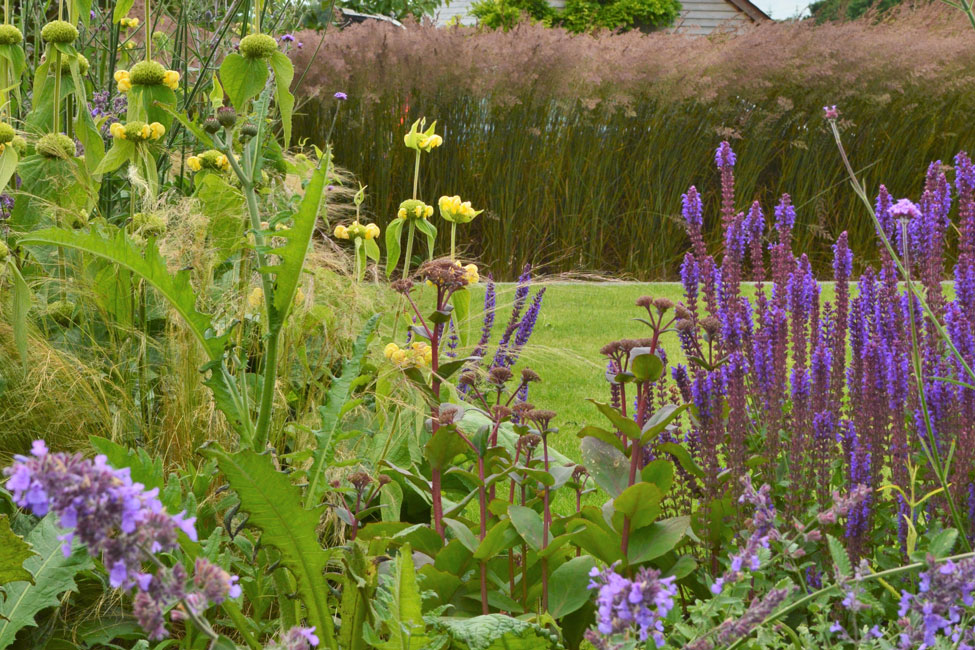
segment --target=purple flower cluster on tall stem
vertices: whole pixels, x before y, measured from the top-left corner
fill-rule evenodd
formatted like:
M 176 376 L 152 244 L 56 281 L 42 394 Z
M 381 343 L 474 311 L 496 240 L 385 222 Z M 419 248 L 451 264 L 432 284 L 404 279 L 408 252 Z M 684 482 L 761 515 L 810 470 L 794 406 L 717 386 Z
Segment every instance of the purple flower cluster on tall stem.
M 763 467 L 766 479 L 773 480 L 784 449 L 793 489 L 786 504 L 792 517 L 808 506 L 809 493 L 825 506 L 831 472 L 842 466 L 847 485 L 876 489 L 884 478 L 903 489 L 908 487 L 907 463 L 927 442 L 922 394 L 939 453 L 954 447 L 950 493 L 963 503 L 975 486 L 970 470 L 975 460 L 975 390 L 940 378 L 970 383 L 965 366 L 975 366 L 975 166 L 965 152 L 955 157 L 955 176 L 952 184 L 937 162 L 929 167 L 921 200 L 895 199 L 882 185 L 875 203 L 880 232 L 907 263 L 912 276 L 965 362 L 961 363 L 947 347 L 934 321 L 925 315 L 917 298 L 911 304 L 894 258 L 880 245 L 880 269 L 866 268 L 858 279 L 853 276 L 854 261 L 847 233 L 841 233 L 833 246 L 832 277 L 836 285 L 833 297 L 825 300 L 809 259 L 792 251 L 797 209 L 785 194 L 774 208 L 769 233 L 761 205 L 754 201 L 745 213 L 736 209 L 733 169 L 737 161 L 729 145 L 723 142 L 714 155 L 722 187 L 721 222 L 725 250 L 719 264 L 706 251 L 703 229 L 706 219 L 698 191 L 691 187 L 682 198 L 682 211 L 691 245 L 679 272 L 689 317 L 674 325 L 688 363 L 672 371 L 680 395 L 694 406 L 694 418 L 686 420 L 672 438 L 684 443 L 706 475 L 701 480 L 680 476 L 706 516 L 708 501 L 726 490 L 717 476 L 728 468 L 740 476 L 744 462 L 757 448 L 768 461 Z M 866 499 L 851 515 L 845 529 L 854 559 L 863 550 L 853 539 L 867 540 L 873 520 L 874 499 Z M 954 300 L 941 289 L 952 234 L 951 211 L 958 211 L 958 261 L 954 268 L 956 287 Z M 922 377 L 920 394 L 912 360 L 912 324 L 918 335 Z M 754 299 L 744 298 L 745 265 L 758 285 Z M 967 535 L 975 537 L 975 519 L 969 517 Z

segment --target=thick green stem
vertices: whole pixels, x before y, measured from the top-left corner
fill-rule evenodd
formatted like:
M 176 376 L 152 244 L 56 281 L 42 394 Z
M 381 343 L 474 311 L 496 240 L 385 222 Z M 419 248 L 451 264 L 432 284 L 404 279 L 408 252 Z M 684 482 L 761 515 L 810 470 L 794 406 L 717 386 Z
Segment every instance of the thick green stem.
M 59 133 L 60 120 L 61 100 L 60 94 L 61 94 L 61 51 L 55 48 L 55 88 L 54 92 L 55 102 L 53 117 L 53 133 Z
M 415 231 L 415 226 L 412 218 L 409 218 L 408 229 L 407 243 L 404 256 L 403 277 L 405 280 L 409 275 L 409 269 L 414 241 Z
M 452 222 L 451 224 L 450 247 L 450 253 L 451 261 L 456 259 L 455 251 L 456 245 L 456 223 Z
M 273 404 L 273 395 L 276 382 L 278 347 L 281 329 L 270 327 L 270 319 L 268 329 L 264 358 L 264 374 L 258 418 L 251 444 L 254 449 L 261 451 L 266 448 Z M 260 270 L 267 266 L 263 251 L 265 243 L 256 196 L 250 170 L 243 170 L 229 146 L 224 144 L 222 151 L 227 157 L 228 161 L 241 183 L 255 240 L 255 252 Z M 266 312 L 269 318 L 273 308 L 274 286 L 267 272 L 261 271 L 262 286 Z M 242 413 L 242 417 L 249 418 L 250 413 Z

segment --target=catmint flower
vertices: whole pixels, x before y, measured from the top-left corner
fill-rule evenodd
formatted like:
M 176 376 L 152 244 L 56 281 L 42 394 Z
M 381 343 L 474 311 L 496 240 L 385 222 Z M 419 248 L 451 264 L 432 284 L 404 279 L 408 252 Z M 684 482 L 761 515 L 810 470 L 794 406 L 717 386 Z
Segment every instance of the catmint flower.
M 834 120 L 839 118 L 839 112 L 836 105 L 832 105 L 823 107 L 824 113 L 824 117 L 828 120 Z
M 975 630 L 965 623 L 964 609 L 975 605 L 975 558 L 968 558 L 956 562 L 951 560 L 938 563 L 933 556 L 928 556 L 928 570 L 920 574 L 918 593 L 912 594 L 903 590 L 898 615 L 905 620 L 901 634 L 899 647 L 903 650 L 920 647 L 924 648 L 934 646 L 939 636 L 943 636 L 957 647 L 971 647 L 975 642 Z
M 661 578 L 659 570 L 646 568 L 639 569 L 633 580 L 629 580 L 616 573 L 613 566 L 601 571 L 594 567 L 590 572 L 589 589 L 597 590 L 597 631 L 603 635 L 635 633 L 639 641 L 646 641 L 652 637 L 657 647 L 664 647 L 663 621 L 674 606 L 674 598 L 677 592 L 676 577 Z
M 167 514 L 158 498 L 158 489 L 146 490 L 142 484 L 132 481 L 128 468 L 113 469 L 102 454 L 90 460 L 78 454 L 50 453 L 43 440 L 35 440 L 29 456 L 16 455 L 12 466 L 3 470 L 9 478 L 6 485 L 16 504 L 41 517 L 51 512 L 58 516 L 59 525 L 69 531 L 60 537 L 64 554 L 69 556 L 74 539 L 86 545 L 90 554 L 100 557 L 109 574 L 109 584 L 115 588 L 138 590 L 133 601 L 133 614 L 153 640 L 165 637 L 164 613 L 178 601 L 189 603 L 186 587 L 187 575 L 182 565 L 160 568 L 154 575 L 141 572 L 147 554 L 170 552 L 177 548 L 179 531 L 196 541 L 195 517 Z M 241 595 L 236 577 L 202 559 L 197 561 L 195 584 L 202 589 L 194 598 L 201 612 L 204 607 Z
M 308 628 L 296 627 L 292 627 L 286 632 L 281 634 L 279 638 L 271 641 L 265 648 L 265 650 L 308 650 L 319 645 L 319 639 L 315 634 L 315 627 Z
M 347 94 L 344 92 L 339 91 L 339 92 L 334 93 L 333 97 L 336 99 L 340 101 L 344 101 L 348 99 Z
M 293 35 L 289 33 L 290 34 L 285 34 L 281 36 L 279 40 L 282 42 L 290 43 L 295 41 L 295 39 Z

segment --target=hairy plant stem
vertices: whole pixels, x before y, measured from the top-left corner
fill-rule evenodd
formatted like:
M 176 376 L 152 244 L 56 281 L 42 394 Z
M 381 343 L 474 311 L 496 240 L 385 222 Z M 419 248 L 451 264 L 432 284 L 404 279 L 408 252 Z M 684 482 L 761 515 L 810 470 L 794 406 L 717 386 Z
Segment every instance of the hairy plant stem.
M 457 224 L 455 222 L 451 222 L 450 247 L 450 258 L 453 262 L 456 258 L 455 252 L 456 246 L 456 228 Z
M 480 532 L 479 538 L 482 543 L 486 537 L 487 527 L 487 505 L 485 481 L 485 466 L 483 456 L 476 450 L 478 461 L 478 473 L 480 484 L 478 488 L 479 494 Z M 488 602 L 487 560 L 485 559 L 480 561 L 480 586 L 482 606 L 482 614 L 486 615 L 489 613 Z
M 226 129 L 226 143 L 214 138 L 239 180 L 244 194 L 255 242 L 255 253 L 260 271 L 266 313 L 268 318 L 268 329 L 264 353 L 263 381 L 257 422 L 250 444 L 256 451 L 263 451 L 267 445 L 277 370 L 277 361 L 280 336 L 280 328 L 271 325 L 270 318 L 274 308 L 274 286 L 268 273 L 264 270 L 267 266 L 264 251 L 266 244 L 262 229 L 259 211 L 249 158 L 244 158 L 246 169 L 242 169 L 230 146 L 230 130 Z M 241 414 L 242 418 L 250 418 L 250 412 Z

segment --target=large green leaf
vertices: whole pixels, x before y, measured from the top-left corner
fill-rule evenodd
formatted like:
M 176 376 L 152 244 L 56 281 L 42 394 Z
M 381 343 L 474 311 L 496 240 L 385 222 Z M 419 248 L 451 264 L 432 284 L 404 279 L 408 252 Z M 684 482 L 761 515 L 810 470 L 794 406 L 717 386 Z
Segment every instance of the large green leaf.
M 363 360 L 368 350 L 368 345 L 381 314 L 376 314 L 368 321 L 359 335 L 353 347 L 352 355 L 344 361 L 341 375 L 333 380 L 328 392 L 326 404 L 320 408 L 322 423 L 321 427 L 316 433 L 318 444 L 314 456 L 314 462 L 309 475 L 309 488 L 306 494 L 306 504 L 311 505 L 317 503 L 323 488 L 324 475 L 333 456 L 334 436 L 345 410 L 354 382 L 359 376 Z
M 543 542 L 543 521 L 540 515 L 535 511 L 527 507 L 516 505 L 510 505 L 508 509 L 509 517 L 514 527 L 529 546 L 536 550 L 541 549 Z
M 559 566 L 551 575 L 549 579 L 549 612 L 554 618 L 559 619 L 579 609 L 589 600 L 592 595 L 588 588 L 590 580 L 589 573 L 591 569 L 595 567 L 595 560 L 590 556 L 584 555 L 573 558 Z
M 269 316 L 269 328 L 272 333 L 279 331 L 283 325 L 294 300 L 321 206 L 328 161 L 324 161 L 314 172 L 307 186 L 298 211 L 294 216 L 291 228 L 275 232 L 275 238 L 283 238 L 287 241 L 283 246 L 273 249 L 273 254 L 279 258 L 280 262 L 264 270 L 275 273 L 275 287 L 273 308 Z
M 204 453 L 216 459 L 220 469 L 240 498 L 242 511 L 249 513 L 248 523 L 261 529 L 261 544 L 277 549 L 281 555 L 281 564 L 289 569 L 296 578 L 298 595 L 307 609 L 307 617 L 310 624 L 315 626 L 323 642 L 323 647 L 335 649 L 334 628 L 328 598 L 329 591 L 324 574 L 331 552 L 324 550 L 318 540 L 317 529 L 325 507 L 303 509 L 301 492 L 285 474 L 276 471 L 270 456 L 246 450 L 231 454 L 221 450 L 209 449 Z
M 23 566 L 24 561 L 35 555 L 28 544 L 11 530 L 8 515 L 0 515 L 0 548 L 4 549 L 0 559 L 0 586 L 13 582 L 24 581 L 34 583 L 33 576 Z M 0 600 L 4 590 L 0 587 Z
M 246 102 L 255 97 L 262 91 L 267 81 L 268 71 L 265 61 L 261 59 L 248 59 L 237 53 L 230 53 L 223 61 L 219 69 L 221 82 L 234 107 L 239 113 L 243 113 Z
M 61 593 L 76 590 L 75 576 L 79 571 L 92 568 L 92 562 L 84 548 L 76 543 L 70 555 L 66 557 L 62 550 L 62 543 L 58 538 L 62 531 L 54 524 L 54 516 L 48 515 L 28 535 L 26 540 L 36 554 L 25 562 L 22 567 L 34 576 L 34 583 L 23 582 L 13 583 L 7 590 L 7 598 L 0 603 L 0 650 L 8 647 L 14 642 L 17 632 L 22 628 L 36 625 L 35 617 L 40 611 L 59 604 Z
M 400 549 L 393 578 L 392 590 L 392 599 L 390 605 L 390 620 L 386 622 L 390 635 L 389 640 L 381 646 L 382 650 L 419 650 L 426 647 L 430 641 L 422 614 L 422 600 L 417 581 L 416 572 L 412 556 L 412 550 L 408 544 Z
M 275 79 L 275 100 L 281 117 L 285 148 L 289 147 L 292 127 L 292 115 L 295 103 L 294 95 L 289 91 L 294 75 L 294 67 L 288 56 L 282 52 L 276 51 L 269 60 Z
M 121 229 L 112 240 L 92 232 L 70 231 L 57 228 L 50 228 L 30 233 L 19 239 L 19 244 L 25 246 L 36 245 L 59 246 L 88 253 L 122 266 L 142 278 L 162 295 L 181 316 L 210 358 L 215 360 L 222 358 L 227 334 L 216 336 L 213 331 L 212 317 L 196 310 L 197 295 L 190 284 L 188 271 L 181 271 L 174 275 L 170 273 L 165 262 L 154 243 L 147 243 L 145 256 Z
M 402 231 L 407 221 L 407 219 L 393 219 L 387 226 L 385 235 L 386 251 L 386 274 L 389 278 L 395 269 L 399 259 L 401 248 L 401 241 Z

